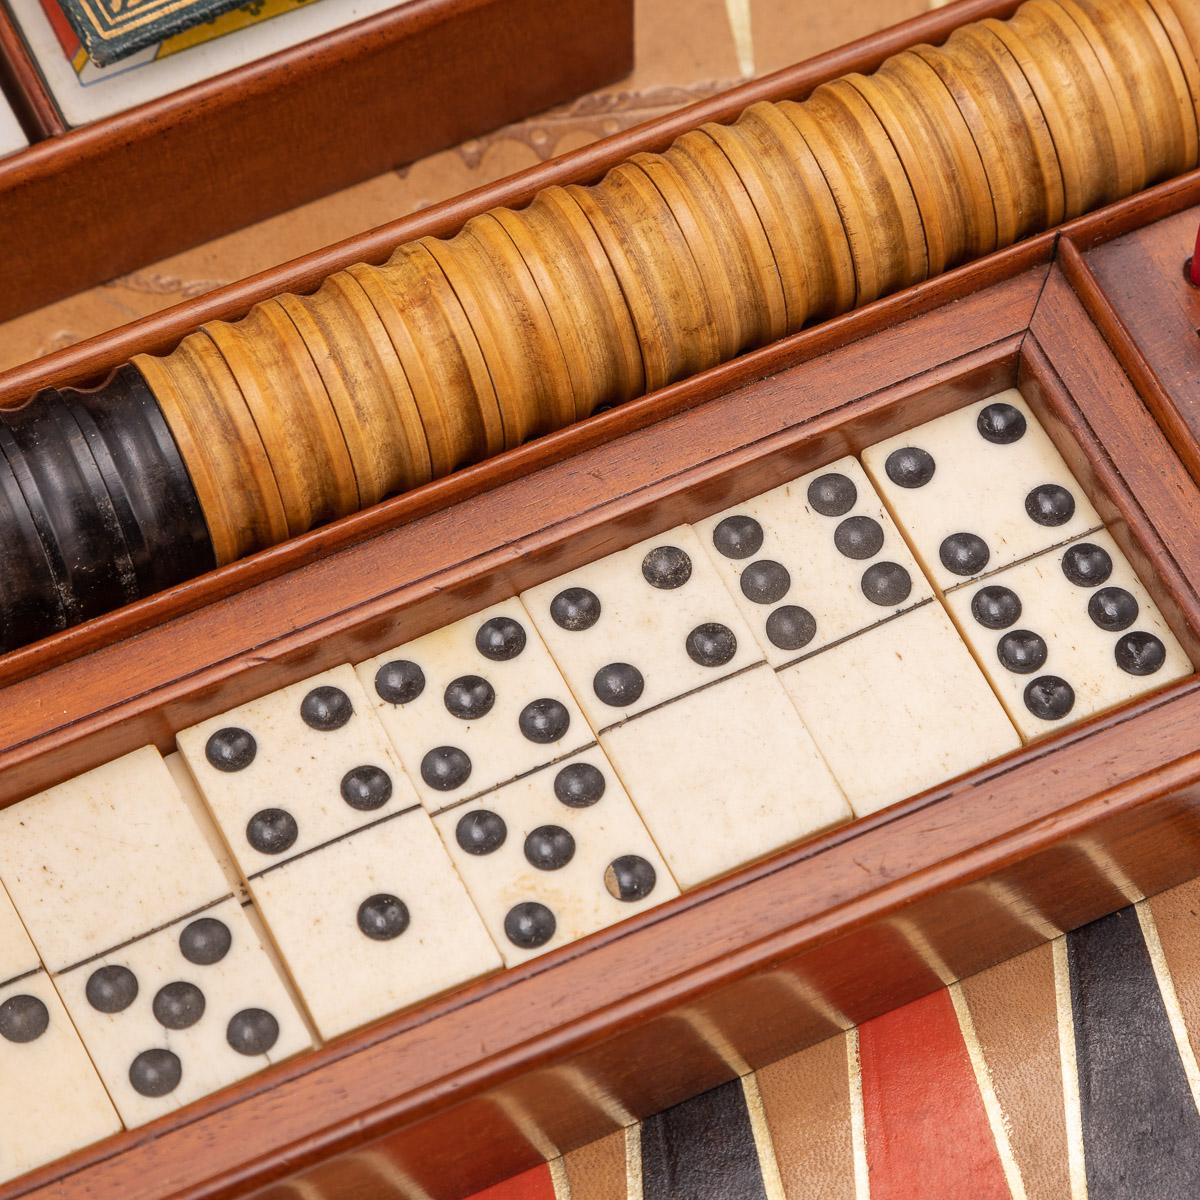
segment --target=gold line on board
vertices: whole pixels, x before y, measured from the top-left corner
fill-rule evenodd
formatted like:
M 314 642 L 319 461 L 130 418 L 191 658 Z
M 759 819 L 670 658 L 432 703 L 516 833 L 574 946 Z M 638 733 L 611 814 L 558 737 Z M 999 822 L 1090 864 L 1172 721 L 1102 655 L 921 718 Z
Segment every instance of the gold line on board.
M 975 1028 L 969 1005 L 959 983 L 954 983 L 948 990 L 965 1044 L 1008 1187 L 1014 1200 L 1026 1200 L 1026 1192 L 1020 1170 L 1010 1142 L 1008 1122 L 996 1091 L 989 1067 Z
M 1182 1009 L 1149 902 L 1145 901 L 1135 906 L 1144 940 L 1192 1096 L 1196 1106 L 1200 1111 L 1200 1072 L 1190 1039 Z
M 741 1079 L 744 1098 L 757 1153 L 764 1190 L 767 1200 L 787 1200 L 774 1150 L 772 1137 L 756 1075 L 752 1072 Z
M 625 1128 L 625 1156 L 627 1200 L 643 1200 L 642 1160 L 641 1155 L 641 1126 L 640 1122 Z
M 1087 1200 L 1088 1193 L 1084 1152 L 1081 1107 L 1077 1069 L 1075 1037 L 1066 938 L 1060 938 L 1052 942 L 1056 1008 L 1059 1040 L 1060 1063 L 1064 1100 L 1064 1112 L 1071 1200 Z
M 571 1200 L 571 1190 L 569 1178 L 563 1158 L 559 1157 L 549 1160 L 548 1167 L 556 1200 Z
M 870 1189 L 865 1130 L 865 1119 L 858 1031 L 856 1027 L 846 1033 L 847 1060 L 849 1079 L 850 1110 L 855 1192 L 856 1200 L 870 1200 Z

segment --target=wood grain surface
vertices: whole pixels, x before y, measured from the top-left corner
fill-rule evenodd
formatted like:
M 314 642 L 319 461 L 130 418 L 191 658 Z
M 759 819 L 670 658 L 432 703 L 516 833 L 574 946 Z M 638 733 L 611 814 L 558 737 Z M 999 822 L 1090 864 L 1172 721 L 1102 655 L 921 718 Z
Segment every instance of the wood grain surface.
M 417 1191 L 451 1200 L 594 1138 L 894 1007 L 1127 904 L 1130 889 L 1151 895 L 1191 875 L 1200 845 L 1200 683 L 1189 679 L 530 964 L 359 1032 L 141 1130 L 115 1138 L 0 1191 L 0 1197 L 109 1200 L 140 1193 L 166 1197 L 397 1197 Z M 1200 496 L 1178 428 L 1160 420 L 1135 343 L 1096 306 L 1107 297 L 1085 261 L 1100 245 L 1200 202 L 1197 173 L 831 321 L 195 582 L 10 657 L 0 664 L 0 803 L 9 802 L 149 740 L 167 749 L 178 728 L 342 660 L 359 659 L 593 557 L 721 507 L 1002 387 L 1018 382 L 1193 655 L 1200 629 Z M 163 337 L 167 319 L 34 369 L 93 372 L 105 357 Z M 491 201 L 521 194 L 526 178 L 405 225 L 406 235 L 451 231 Z M 559 182 L 594 180 L 607 164 L 594 149 L 534 177 Z M 835 71 L 867 68 L 890 36 L 832 59 Z M 608 146 L 614 157 L 664 144 L 658 127 Z M 249 305 L 262 281 L 192 308 Z M 795 72 L 776 81 L 782 93 L 803 93 L 819 76 Z M 549 1200 L 543 1175 L 528 1185 Z
M 7 285 L 0 297 L 0 316 L 10 317 L 381 172 L 594 88 L 628 72 L 632 54 L 632 0 L 416 0 L 117 115 L 57 136 L 0 162 L 0 216 Z M 63 230 L 87 231 L 63 253 Z M 156 198 L 152 220 L 145 198 Z

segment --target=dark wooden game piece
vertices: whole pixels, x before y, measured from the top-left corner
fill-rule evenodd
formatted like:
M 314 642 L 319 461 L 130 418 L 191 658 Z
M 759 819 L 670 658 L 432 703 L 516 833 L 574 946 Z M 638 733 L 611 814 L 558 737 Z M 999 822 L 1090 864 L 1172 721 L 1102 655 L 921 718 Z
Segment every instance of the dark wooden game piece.
M 0 445 L 7 469 L 0 475 L 4 526 L 0 531 L 4 560 L 4 649 L 10 649 L 191 577 L 215 565 L 206 525 L 186 470 L 157 404 L 136 368 L 124 367 L 103 387 L 92 392 L 44 390 L 22 409 L 0 415 Z

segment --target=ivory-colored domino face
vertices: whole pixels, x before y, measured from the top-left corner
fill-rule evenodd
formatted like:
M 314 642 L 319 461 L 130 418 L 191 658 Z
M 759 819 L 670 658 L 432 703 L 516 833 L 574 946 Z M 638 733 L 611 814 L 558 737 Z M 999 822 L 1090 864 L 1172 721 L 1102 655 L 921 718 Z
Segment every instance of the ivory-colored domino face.
M 231 893 L 238 899 L 255 935 L 290 994 L 292 985 L 285 968 L 268 936 L 260 915 L 252 903 L 249 887 L 233 858 L 227 843 L 214 821 L 197 786 L 190 770 L 182 755 L 176 752 L 166 756 L 165 761 L 181 796 L 192 812 L 204 836 L 209 849 L 225 876 Z
M 252 930 L 199 822 L 205 814 L 188 807 L 158 752 L 147 747 L 6 810 L 2 818 L 3 876 L 25 925 L 53 976 L 68 1011 L 126 1125 L 140 1124 L 308 1046 L 308 1034 L 270 960 Z
M 513 599 L 440 629 L 359 665 L 358 676 L 427 809 L 432 812 L 512 780 L 592 743 L 593 734 L 521 603 Z
M 862 460 L 931 578 L 944 590 L 1096 529 L 1102 522 L 1060 454 L 1018 392 L 1013 389 L 962 408 L 864 450 Z
M 0 886 L 0 1114 L 0 1184 L 117 1131 L 121 1126 L 101 1083 L 4 889 Z
M 929 598 L 933 592 L 861 466 L 852 458 L 845 458 L 697 523 L 695 528 L 715 567 L 722 575 L 771 664 L 778 668 L 874 625 Z
M 6 983 L 4 969 L 0 969 L 0 1076 L 0 1184 L 119 1131 L 122 1125 L 49 977 L 40 969 Z M 8 904 L 0 892 L 0 907 Z
M 594 747 L 584 753 L 436 816 L 435 825 L 507 965 L 512 965 L 610 925 L 678 894 L 678 889 L 604 753 Z
M 1033 738 L 1089 716 L 1191 673 L 1191 663 L 1110 534 L 1100 531 L 948 595 L 949 607 L 1024 737 Z
M 762 654 L 692 529 L 679 527 L 524 592 L 525 605 L 594 729 L 601 730 L 762 660 Z
M 321 1035 L 328 1038 L 493 969 L 500 961 L 383 731 L 353 669 L 345 665 L 282 690 L 180 734 L 180 748 L 249 881 L 256 907 Z
M 0 812 L 0 874 L 45 964 L 54 973 L 220 899 L 231 892 L 227 880 L 205 844 L 204 838 L 156 749 L 143 748 Z
M 427 815 L 419 807 L 263 873 L 253 881 L 255 899 L 320 1034 L 327 1039 L 500 968 L 501 961 Z
M 1020 743 L 1010 721 L 941 606 L 936 600 L 782 671 L 779 676 L 859 817 L 868 814 L 962 773 L 1018 747 Z
M 611 729 L 601 741 L 680 886 L 686 889 L 850 818 L 849 806 L 772 671 L 762 664 Z
M 210 853 L 225 877 L 230 893 L 242 901 L 249 900 L 249 891 L 233 858 L 228 845 L 215 823 L 196 785 L 195 780 L 186 762 L 177 751 L 163 758 L 179 794 L 188 808 L 201 832 Z
M 352 668 L 343 665 L 249 703 L 178 734 L 178 744 L 211 811 L 245 874 L 252 880 L 257 873 L 416 804 L 416 796 L 385 737 Z
M 230 898 L 56 976 L 63 999 L 127 1127 L 141 1124 L 308 1048 L 310 1038 L 268 956 L 236 899 Z

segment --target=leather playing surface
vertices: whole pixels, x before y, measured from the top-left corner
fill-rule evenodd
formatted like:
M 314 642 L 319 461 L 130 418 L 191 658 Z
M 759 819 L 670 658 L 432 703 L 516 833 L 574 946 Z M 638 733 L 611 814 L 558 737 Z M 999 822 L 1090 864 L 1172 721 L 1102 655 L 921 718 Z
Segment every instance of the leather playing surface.
M 1081 928 L 1025 954 L 725 1085 L 481 1194 L 492 1200 L 883 1200 L 1183 1200 L 1200 1195 L 1200 1075 L 1196 1059 L 1200 1021 L 1200 881 L 1194 881 Z

